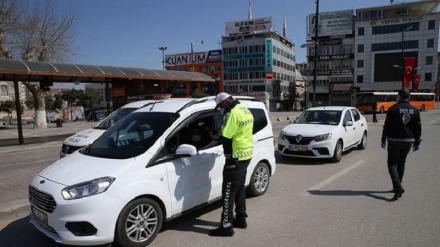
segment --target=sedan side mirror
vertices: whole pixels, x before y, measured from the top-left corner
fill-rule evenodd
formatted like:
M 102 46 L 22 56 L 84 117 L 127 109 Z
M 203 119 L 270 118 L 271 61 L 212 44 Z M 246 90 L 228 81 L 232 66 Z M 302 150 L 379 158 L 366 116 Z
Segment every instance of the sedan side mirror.
M 353 122 L 351 121 L 346 121 L 344 124 L 345 127 L 349 126 L 353 126 Z

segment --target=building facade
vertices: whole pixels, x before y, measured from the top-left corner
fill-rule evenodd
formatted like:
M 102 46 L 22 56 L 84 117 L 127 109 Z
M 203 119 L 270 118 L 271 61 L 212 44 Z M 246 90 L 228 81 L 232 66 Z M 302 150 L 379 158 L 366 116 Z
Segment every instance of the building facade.
M 215 79 L 215 83 L 209 82 L 204 83 L 200 82 L 195 83 L 191 82 L 187 82 L 178 84 L 175 84 L 172 90 L 172 97 L 190 97 L 195 93 L 197 89 L 201 90 L 206 94 L 211 95 L 215 95 L 223 90 L 222 60 L 222 50 L 197 51 L 193 51 L 193 44 L 191 47 L 192 51 L 190 53 L 170 54 L 165 56 L 165 70 L 182 71 L 190 71 L 203 73 L 208 75 Z
M 293 108 L 293 104 L 296 93 L 295 84 L 295 64 L 295 46 L 293 42 L 286 38 L 286 27 L 284 22 L 284 30 L 283 35 L 273 31 L 272 17 L 268 17 L 253 19 L 250 15 L 247 20 L 228 22 L 225 25 L 225 34 L 222 38 L 224 91 L 236 95 L 253 96 L 262 100 L 270 111 L 276 110 L 278 108 L 289 110 Z
M 314 90 L 317 105 L 355 105 L 355 96 L 357 92 L 378 91 L 396 91 L 403 88 L 404 68 L 404 58 L 415 57 L 416 61 L 414 73 L 420 75 L 420 84 L 417 91 L 426 92 L 433 92 L 437 81 L 437 56 L 440 14 L 435 12 L 439 2 L 434 0 L 426 0 L 408 3 L 401 3 L 351 10 L 347 10 L 319 13 L 317 36 L 317 53 L 315 53 L 315 21 L 314 14 L 309 15 L 307 23 L 308 37 L 307 44 L 302 47 L 307 47 L 307 78 L 309 82 L 308 90 L 311 99 Z M 317 65 L 314 73 L 315 61 Z
M 414 73 L 421 75 L 418 91 L 425 92 L 433 92 L 437 79 L 437 58 L 440 14 L 435 12 L 439 2 L 432 1 L 420 1 L 408 3 L 402 3 L 361 9 L 357 9 L 355 27 L 356 32 L 355 45 L 356 68 L 355 73 L 355 86 L 361 91 L 396 91 L 403 88 L 404 64 L 404 57 L 415 57 L 416 61 Z

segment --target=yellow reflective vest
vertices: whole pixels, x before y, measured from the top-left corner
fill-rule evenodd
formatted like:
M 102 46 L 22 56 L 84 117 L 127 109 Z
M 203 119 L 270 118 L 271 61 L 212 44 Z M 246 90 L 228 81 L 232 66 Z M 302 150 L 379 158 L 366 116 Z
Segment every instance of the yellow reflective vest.
M 221 131 L 223 137 L 230 139 L 232 139 L 232 158 L 240 160 L 248 160 L 252 158 L 253 152 L 253 125 L 254 121 L 252 113 L 244 106 L 239 103 L 228 112 L 225 114 Z

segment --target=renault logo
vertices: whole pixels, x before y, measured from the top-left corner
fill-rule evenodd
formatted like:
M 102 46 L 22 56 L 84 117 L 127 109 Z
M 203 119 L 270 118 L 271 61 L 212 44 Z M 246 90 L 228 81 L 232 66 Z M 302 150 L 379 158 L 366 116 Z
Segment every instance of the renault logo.
M 298 143 L 302 140 L 302 136 L 301 135 L 297 135 L 299 136 L 296 136 L 296 142 Z

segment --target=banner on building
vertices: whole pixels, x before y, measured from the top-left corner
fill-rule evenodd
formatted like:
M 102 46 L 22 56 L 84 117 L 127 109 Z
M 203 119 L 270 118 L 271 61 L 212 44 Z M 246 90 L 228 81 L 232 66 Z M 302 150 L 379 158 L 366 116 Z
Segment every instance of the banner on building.
M 420 79 L 421 75 L 419 74 L 415 74 L 417 75 L 414 75 L 413 87 L 413 91 L 416 92 L 417 92 L 419 87 L 420 81 Z
M 404 60 L 404 89 L 408 89 L 410 85 L 410 82 L 412 78 L 415 65 L 416 61 L 416 57 L 405 57 Z

